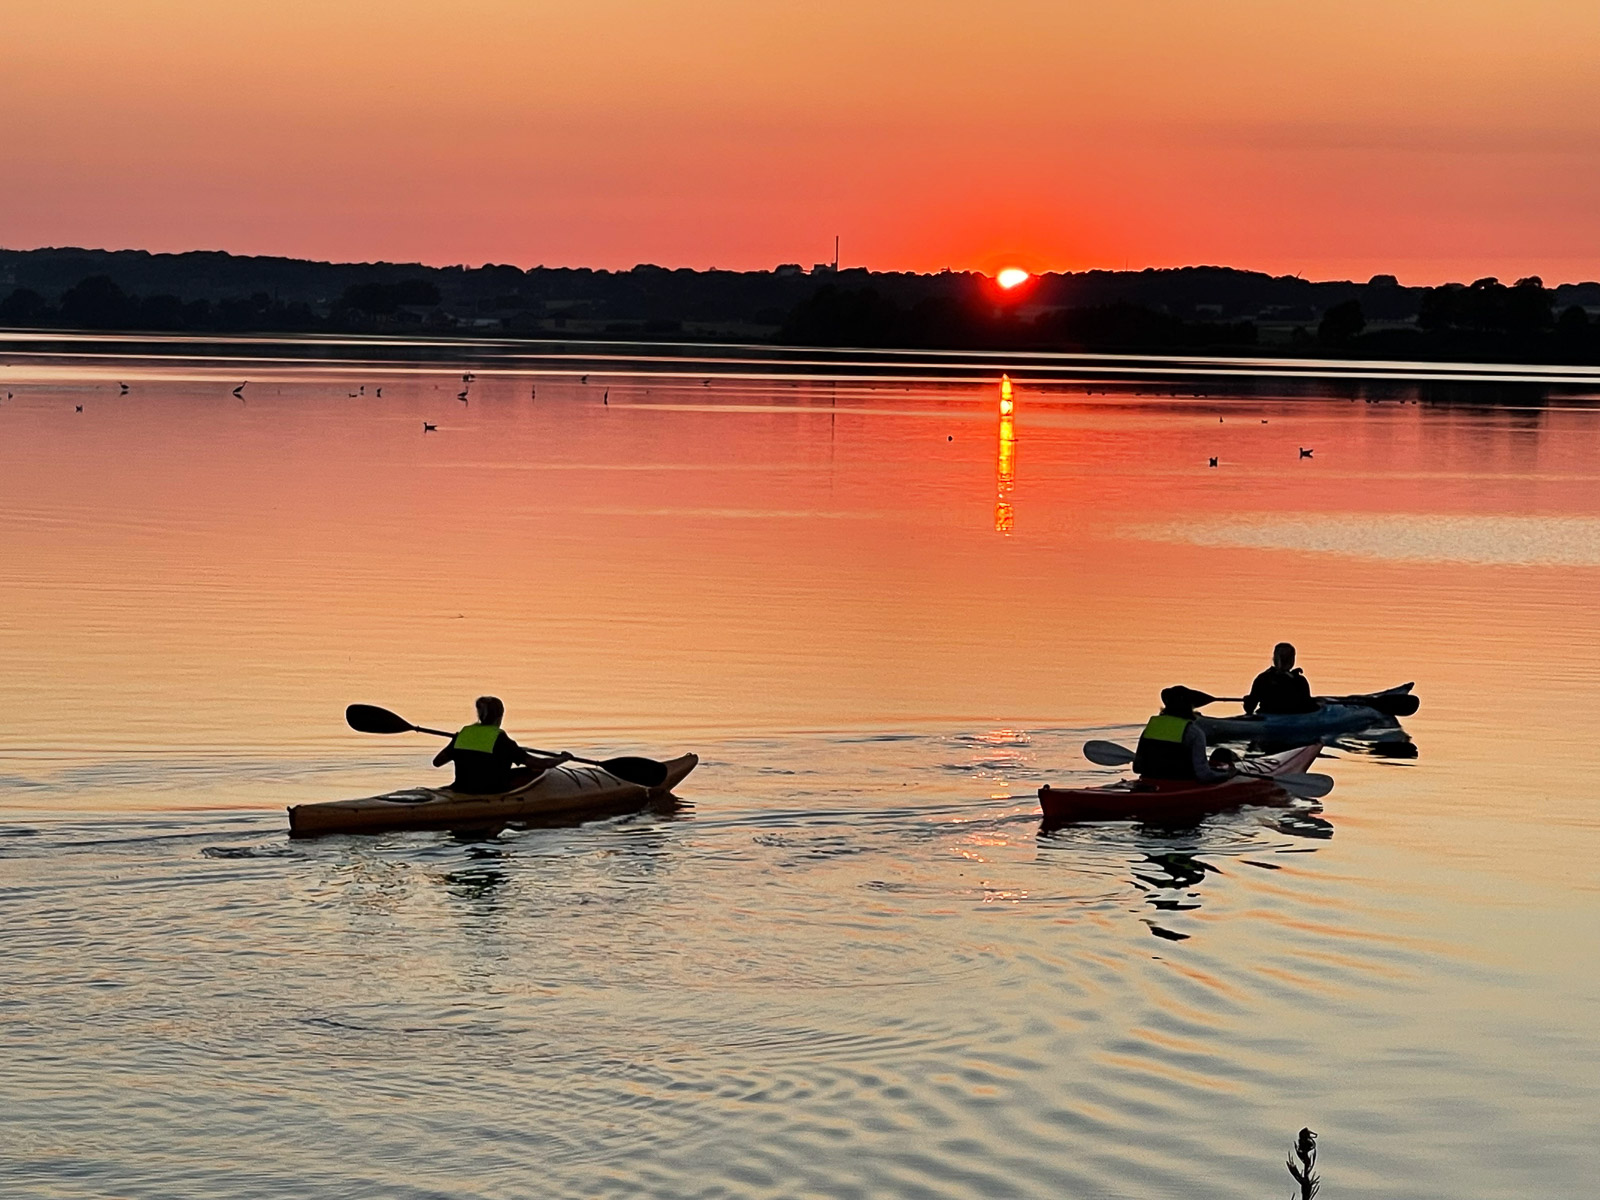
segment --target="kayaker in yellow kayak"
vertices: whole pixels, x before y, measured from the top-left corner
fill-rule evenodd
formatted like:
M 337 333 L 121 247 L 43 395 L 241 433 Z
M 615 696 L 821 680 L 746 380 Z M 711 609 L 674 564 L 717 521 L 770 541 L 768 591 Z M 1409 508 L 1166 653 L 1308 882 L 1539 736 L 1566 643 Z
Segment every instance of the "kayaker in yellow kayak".
M 1132 768 L 1142 778 L 1156 780 L 1180 780 L 1210 783 L 1220 782 L 1233 776 L 1231 752 L 1224 758 L 1207 759 L 1208 742 L 1196 719 L 1196 705 L 1211 698 L 1181 685 L 1164 689 L 1161 694 L 1162 711 L 1149 720 L 1138 742 Z
M 1250 691 L 1243 699 L 1243 708 L 1246 715 L 1253 715 L 1258 709 L 1262 715 L 1286 715 L 1316 712 L 1319 707 L 1312 697 L 1309 683 L 1301 670 L 1295 666 L 1296 650 L 1292 643 L 1280 642 L 1274 648 L 1272 666 L 1258 675 L 1253 682 Z
M 452 761 L 455 765 L 454 791 L 475 795 L 508 792 L 525 785 L 549 768 L 573 759 L 568 751 L 554 757 L 535 756 L 522 748 L 500 728 L 505 707 L 498 697 L 484 696 L 475 701 L 477 723 L 463 727 L 433 759 L 435 768 Z

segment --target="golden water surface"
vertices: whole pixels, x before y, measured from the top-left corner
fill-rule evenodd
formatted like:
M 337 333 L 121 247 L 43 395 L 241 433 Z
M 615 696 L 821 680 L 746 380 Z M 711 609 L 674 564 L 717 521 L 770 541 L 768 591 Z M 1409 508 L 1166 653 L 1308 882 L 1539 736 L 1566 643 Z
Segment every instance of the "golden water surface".
M 1600 697 L 1600 407 L 1581 372 L 1051 360 L 552 347 L 47 340 L 0 339 L 0 1002 L 0 1186 L 40 1197 L 919 1196 L 1236 1196 L 1284 1194 L 1281 1151 L 1303 1124 L 1320 1131 L 1327 1195 L 1396 1198 L 1576 1195 L 1594 1172 L 1600 753 L 1588 728 Z M 1079 753 L 1086 737 L 1129 738 L 1174 681 L 1236 696 L 1286 637 L 1320 693 L 1418 683 L 1412 758 L 1343 742 L 1317 765 L 1338 781 L 1323 806 L 1237 811 L 1179 831 L 1118 824 L 1041 831 L 1036 787 L 1107 778 Z M 426 726 L 463 724 L 483 691 L 499 694 L 523 743 L 592 754 L 701 752 L 679 810 L 473 840 L 433 832 L 289 843 L 282 806 L 429 782 L 429 738 L 364 739 L 341 724 L 347 702 L 381 703 Z M 1015 382 L 1015 412 L 1000 416 L 1000 373 Z

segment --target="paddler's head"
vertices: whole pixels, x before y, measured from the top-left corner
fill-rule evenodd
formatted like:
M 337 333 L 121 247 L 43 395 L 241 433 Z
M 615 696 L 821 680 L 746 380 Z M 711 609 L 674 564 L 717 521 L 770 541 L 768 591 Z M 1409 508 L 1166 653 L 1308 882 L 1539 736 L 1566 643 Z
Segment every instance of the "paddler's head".
M 1163 689 L 1161 696 L 1163 714 L 1190 719 L 1195 718 L 1197 705 L 1210 701 L 1210 696 L 1181 685 L 1177 685 Z
M 486 725 L 499 726 L 503 720 L 504 712 L 504 705 L 499 698 L 491 696 L 482 696 L 475 701 L 475 705 L 479 723 Z
M 1273 653 L 1273 664 L 1278 670 L 1288 671 L 1294 668 L 1296 660 L 1296 649 L 1291 643 L 1281 642 L 1275 645 Z

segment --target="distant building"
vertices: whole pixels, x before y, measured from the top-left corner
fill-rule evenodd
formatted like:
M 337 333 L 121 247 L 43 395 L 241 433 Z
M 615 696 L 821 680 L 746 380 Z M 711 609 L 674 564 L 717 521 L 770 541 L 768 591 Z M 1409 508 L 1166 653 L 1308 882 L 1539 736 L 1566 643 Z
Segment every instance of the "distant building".
M 779 277 L 791 277 L 803 275 L 804 271 L 803 267 L 797 263 L 785 263 L 778 266 L 774 269 L 774 274 Z
M 811 275 L 823 275 L 836 273 L 837 267 L 832 263 L 819 263 L 814 265 L 811 271 Z

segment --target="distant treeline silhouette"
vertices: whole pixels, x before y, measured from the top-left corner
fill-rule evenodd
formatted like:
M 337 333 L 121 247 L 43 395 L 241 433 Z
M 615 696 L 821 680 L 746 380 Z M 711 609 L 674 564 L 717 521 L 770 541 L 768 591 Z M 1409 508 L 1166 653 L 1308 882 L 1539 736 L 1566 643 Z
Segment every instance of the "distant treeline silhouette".
M 88 277 L 64 292 L 55 305 L 31 288 L 16 288 L 0 304 L 0 326 L 167 332 L 310 332 L 363 326 L 370 318 L 392 315 L 408 305 L 430 307 L 440 304 L 439 290 L 427 280 L 406 280 L 393 284 L 367 283 L 348 286 L 327 315 L 319 315 L 306 301 L 283 302 L 262 291 L 248 297 L 184 300 L 168 293 L 144 297 L 128 294 L 106 274 Z
M 1324 347 L 1377 358 L 1445 358 L 1600 363 L 1600 326 L 1579 303 L 1557 309 L 1557 290 L 1546 288 L 1539 277 L 1530 275 L 1509 286 L 1490 276 L 1468 285 L 1448 284 L 1423 291 L 1414 327 L 1369 328 L 1360 302 L 1352 300 L 1330 308 L 1317 326 L 1316 341 Z
M 928 299 L 906 307 L 870 288 L 854 290 L 826 284 L 794 310 L 779 331 L 778 340 L 797 345 L 922 348 L 1127 350 L 1132 351 L 1232 349 L 1258 344 L 1259 326 L 1250 320 L 1230 322 L 1188 320 L 1128 302 L 1044 310 L 1027 319 L 1011 309 L 976 300 Z M 1600 326 L 1581 305 L 1571 304 L 1556 315 L 1555 294 L 1535 275 L 1506 286 L 1493 277 L 1423 290 L 1414 326 L 1370 328 L 1360 299 L 1349 299 L 1330 306 L 1315 324 L 1294 326 L 1289 348 L 1381 358 L 1441 358 L 1589 362 L 1600 361 Z
M 856 290 L 826 284 L 793 311 L 779 331 L 778 340 L 795 345 L 973 349 L 1036 348 L 1071 348 L 1144 350 L 1249 347 L 1257 342 L 1257 327 L 1251 322 L 1188 321 L 1130 302 L 1046 310 L 1026 319 L 1013 309 L 975 299 L 933 298 L 905 306 L 871 288 Z
M 500 265 L 440 267 L 389 263 L 342 264 L 208 252 L 176 254 L 70 249 L 0 250 L 0 327 L 180 332 L 494 332 L 546 337 L 759 340 L 841 347 L 1056 348 L 1227 353 L 1255 345 L 1268 352 L 1400 358 L 1600 362 L 1600 282 L 1546 286 L 1535 276 L 1506 285 L 1494 279 L 1428 288 L 1404 286 L 1380 274 L 1365 282 L 1311 280 L 1217 267 L 1050 273 L 1003 294 L 984 274 L 948 271 L 923 274 L 783 266 L 771 271 L 674 270 L 647 264 L 621 271 Z

